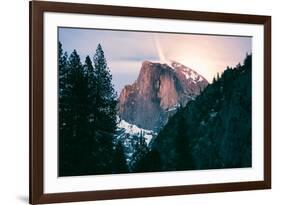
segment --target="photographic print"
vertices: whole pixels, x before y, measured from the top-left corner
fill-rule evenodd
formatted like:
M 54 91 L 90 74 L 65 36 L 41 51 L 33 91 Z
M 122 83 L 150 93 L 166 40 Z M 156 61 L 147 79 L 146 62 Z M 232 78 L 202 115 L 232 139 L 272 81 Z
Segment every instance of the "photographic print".
M 198 34 L 111 30 L 87 28 L 58 27 L 58 90 L 59 124 L 58 128 L 59 146 L 59 176 L 70 176 L 171 171 L 203 170 L 210 169 L 243 168 L 252 167 L 252 82 L 252 36 L 233 36 Z
M 30 59 L 29 148 L 29 190 L 30 204 L 69 202 L 205 193 L 271 189 L 271 17 L 259 15 L 177 10 L 152 8 L 129 7 L 40 1 L 30 1 Z

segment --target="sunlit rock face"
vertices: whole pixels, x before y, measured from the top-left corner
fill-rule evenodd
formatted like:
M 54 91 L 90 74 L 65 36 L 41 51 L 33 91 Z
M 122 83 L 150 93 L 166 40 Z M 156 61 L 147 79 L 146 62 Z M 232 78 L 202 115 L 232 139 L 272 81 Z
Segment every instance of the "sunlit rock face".
M 119 116 L 123 119 L 132 124 L 136 125 L 141 128 L 155 131 L 159 131 L 166 123 L 169 117 L 175 113 L 177 108 L 181 106 L 185 106 L 187 102 L 194 99 L 208 85 L 208 81 L 202 76 L 195 71 L 175 61 L 171 61 L 164 63 L 155 63 L 147 61 L 144 61 L 137 79 L 132 85 L 126 85 L 121 92 L 119 98 Z

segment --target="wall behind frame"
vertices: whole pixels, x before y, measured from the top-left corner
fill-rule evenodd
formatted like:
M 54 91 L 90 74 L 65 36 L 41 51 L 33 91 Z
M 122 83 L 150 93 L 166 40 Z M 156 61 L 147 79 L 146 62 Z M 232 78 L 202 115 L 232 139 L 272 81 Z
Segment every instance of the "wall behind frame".
M 28 70 L 28 61 L 29 57 L 28 50 L 28 1 L 22 0 L 2 1 L 0 16 L 1 14 L 0 54 L 1 58 L 0 69 L 0 92 L 1 96 L 0 105 L 0 160 L 1 164 L 0 177 L 1 204 L 28 204 L 28 90 L 29 75 Z M 214 205 L 233 205 L 249 203 L 257 205 L 262 204 L 276 204 L 280 201 L 281 179 L 281 164 L 279 158 L 281 155 L 281 140 L 279 128 L 279 124 L 281 112 L 281 94 L 279 89 L 279 85 L 281 73 L 279 57 L 281 41 L 281 31 L 280 27 L 281 19 L 280 7 L 277 0 L 257 0 L 253 2 L 252 0 L 199 0 L 195 1 L 191 0 L 175 0 L 171 1 L 165 0 L 144 0 L 140 1 L 136 0 L 63 0 L 67 2 L 89 3 L 128 6 L 150 7 L 206 11 L 227 12 L 272 15 L 272 104 L 273 108 L 272 113 L 272 142 L 273 186 L 272 190 L 236 192 L 230 193 L 200 194 L 196 195 L 176 196 L 147 198 L 104 201 L 94 202 L 96 205 L 126 205 L 161 204 L 166 205 L 173 204 L 182 205 L 191 204 L 199 205 L 203 204 Z M 82 203 L 68 203 L 69 205 L 74 204 L 89 205 L 94 203 L 92 202 L 84 202 Z

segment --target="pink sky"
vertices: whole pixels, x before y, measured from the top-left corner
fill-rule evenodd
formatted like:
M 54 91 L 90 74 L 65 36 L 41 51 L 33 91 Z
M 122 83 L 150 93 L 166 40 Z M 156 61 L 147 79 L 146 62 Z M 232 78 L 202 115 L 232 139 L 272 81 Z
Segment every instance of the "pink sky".
M 156 34 L 160 46 L 162 51 L 162 59 L 163 57 L 167 60 L 175 60 L 195 70 L 206 78 L 210 83 L 215 75 L 224 71 L 227 66 L 235 66 L 240 62 L 242 63 L 245 57 L 246 53 L 251 53 L 251 38 L 249 37 L 218 36 L 208 35 L 184 35 L 174 34 L 169 36 L 161 34 Z
M 252 53 L 252 37 L 225 36 L 184 34 L 158 33 L 144 32 L 122 31 L 87 29 L 59 28 L 59 39 L 62 43 L 63 49 L 70 54 L 75 48 L 80 55 L 83 62 L 87 54 L 92 57 L 99 42 L 102 46 L 110 69 L 113 76 L 113 82 L 118 92 L 127 84 L 133 83 L 136 79 L 140 70 L 142 62 L 146 60 L 157 62 L 168 60 L 175 60 L 193 69 L 206 78 L 210 83 L 215 75 L 224 71 L 227 66 L 234 66 L 239 63 L 243 63 L 246 53 Z

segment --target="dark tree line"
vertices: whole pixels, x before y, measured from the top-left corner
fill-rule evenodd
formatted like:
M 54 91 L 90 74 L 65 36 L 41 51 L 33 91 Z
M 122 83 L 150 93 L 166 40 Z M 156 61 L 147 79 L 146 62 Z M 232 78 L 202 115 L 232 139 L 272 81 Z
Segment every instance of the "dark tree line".
M 63 51 L 60 41 L 58 47 L 59 91 L 59 176 L 87 175 L 94 174 L 120 173 L 127 172 L 127 168 L 126 161 L 124 156 L 122 144 L 114 141 L 114 136 L 116 128 L 117 122 L 116 114 L 117 96 L 112 84 L 112 76 L 107 65 L 103 50 L 99 43 L 92 61 L 89 55 L 87 56 L 83 65 L 76 50 L 69 55 Z

